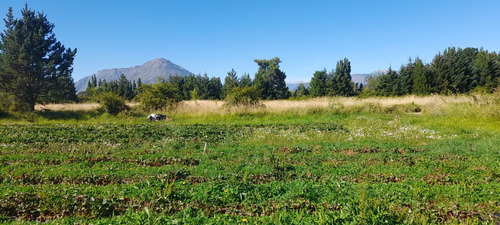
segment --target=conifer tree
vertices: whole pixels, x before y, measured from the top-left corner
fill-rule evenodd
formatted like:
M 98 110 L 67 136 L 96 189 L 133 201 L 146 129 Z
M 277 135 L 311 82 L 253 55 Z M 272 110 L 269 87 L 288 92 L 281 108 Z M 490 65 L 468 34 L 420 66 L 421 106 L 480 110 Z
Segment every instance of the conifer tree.
M 430 94 L 430 79 L 428 78 L 428 74 L 422 60 L 417 58 L 413 71 L 413 93 L 420 95 Z
M 252 79 L 251 78 L 249 74 L 248 73 L 244 73 L 246 74 L 243 74 L 239 81 L 239 87 L 242 88 L 249 87 L 253 85 Z
M 73 70 L 72 65 L 76 50 L 66 49 L 55 37 L 53 32 L 54 24 L 50 23 L 47 18 L 43 13 L 32 11 L 26 3 L 25 9 L 21 10 L 22 17 L 14 20 L 12 8 L 9 8 L 5 22 L 6 29 L 0 35 L 0 60 L 1 64 L 0 69 L 0 81 L 1 89 L 15 97 L 17 101 L 25 106 L 27 110 L 33 111 L 36 103 L 44 101 L 53 101 L 76 100 L 75 89 L 71 75 Z
M 311 80 L 309 88 L 310 95 L 313 97 L 318 97 L 325 96 L 326 94 L 326 90 L 327 74 L 326 69 L 324 70 L 315 72 Z
M 225 80 L 222 91 L 222 95 L 221 98 L 224 99 L 230 92 L 231 94 L 232 89 L 239 86 L 239 84 L 237 74 L 235 70 L 233 68 L 232 70 L 228 72 L 226 78 L 225 76 Z
M 337 62 L 335 73 L 335 79 L 336 91 L 335 95 L 347 96 L 351 96 L 353 93 L 353 84 L 352 82 L 350 72 L 351 74 L 351 68 L 349 60 L 346 58 L 343 59 L 345 60 L 341 60 Z

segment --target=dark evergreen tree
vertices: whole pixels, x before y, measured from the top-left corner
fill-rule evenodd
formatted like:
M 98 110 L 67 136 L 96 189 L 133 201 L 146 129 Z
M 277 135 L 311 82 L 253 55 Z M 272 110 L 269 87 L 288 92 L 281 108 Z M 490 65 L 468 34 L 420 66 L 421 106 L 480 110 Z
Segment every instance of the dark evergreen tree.
M 122 97 L 129 100 L 133 98 L 134 96 L 134 92 L 133 90 L 131 81 L 130 81 L 126 78 L 124 74 L 121 74 L 120 79 L 117 81 L 118 85 L 117 89 L 117 94 Z
M 411 57 L 410 57 L 407 64 L 402 66 L 401 67 L 400 71 L 401 83 L 401 92 L 404 94 L 409 94 L 413 92 L 414 79 L 413 75 L 415 63 L 413 62 L 412 61 Z
M 219 77 L 213 77 L 209 80 L 208 85 L 208 93 L 206 99 L 211 100 L 217 100 L 221 99 L 221 96 L 223 87 L 221 81 Z
M 137 81 L 137 85 L 139 88 L 142 84 L 142 82 L 140 78 L 139 77 Z
M 351 68 L 349 60 L 346 58 L 343 59 L 345 60 L 341 60 L 337 62 L 334 78 L 336 82 L 335 81 L 336 89 L 336 93 L 334 93 L 334 95 L 347 96 L 351 96 L 353 93 L 353 84 L 350 73 L 351 73 Z
M 170 76 L 168 82 L 174 84 L 177 88 L 179 92 L 178 95 L 181 100 L 188 100 L 190 96 L 183 94 L 189 91 L 184 91 L 185 87 L 185 77 L 177 75 L 173 75 L 175 76 Z
M 338 86 L 336 82 L 337 82 L 337 80 L 335 76 L 335 71 L 333 71 L 327 74 L 326 83 L 326 95 L 331 96 L 335 96 L 338 91 Z
M 199 89 L 197 79 L 195 75 L 191 74 L 191 75 L 185 77 L 184 87 L 182 89 L 183 93 L 183 99 L 189 100 L 190 98 L 191 100 L 191 94 L 194 90 L 195 91 L 198 93 L 201 92 L 197 89 Z
M 300 98 L 304 97 L 309 95 L 309 91 L 305 86 L 303 83 L 300 83 L 297 90 L 293 93 L 293 97 Z
M 239 85 L 237 74 L 235 70 L 233 69 L 227 73 L 222 91 L 222 99 L 224 99 L 227 95 L 227 94 L 231 93 L 233 88 L 238 87 Z
M 26 109 L 33 111 L 36 103 L 46 100 L 55 101 L 76 100 L 76 94 L 71 92 L 75 90 L 72 77 L 71 78 L 73 60 L 77 50 L 66 49 L 59 41 L 57 41 L 53 32 L 54 25 L 48 21 L 46 15 L 30 10 L 26 4 L 25 8 L 21 11 L 22 17 L 18 19 L 14 19 L 12 11 L 10 7 L 5 20 L 6 29 L 0 34 L 1 39 L 0 44 L 0 84 L 3 91 L 15 97 L 19 103 L 25 105 Z M 61 90 L 53 90 L 54 88 L 61 88 Z M 62 90 L 64 88 L 68 90 Z
M 376 94 L 382 96 L 395 96 L 400 95 L 402 94 L 401 87 L 400 77 L 399 74 L 390 67 L 387 73 L 379 76 L 375 79 L 377 79 L 375 90 Z
M 491 92 L 498 87 L 499 83 L 500 73 L 500 60 L 495 52 L 489 53 L 485 50 L 481 49 L 474 60 L 473 64 L 474 76 L 475 74 L 474 81 L 475 82 L 474 86 L 478 86 L 483 88 L 487 92 Z
M 430 93 L 431 84 L 429 74 L 421 59 L 417 58 L 413 71 L 413 93 L 420 95 L 425 95 Z
M 243 88 L 247 87 L 251 87 L 253 84 L 252 80 L 249 74 L 248 73 L 244 73 L 246 74 L 243 74 L 239 81 L 239 87 L 243 89 Z
M 327 70 L 326 72 L 326 68 L 325 70 L 315 72 L 311 80 L 309 88 L 310 95 L 313 97 L 318 97 L 325 96 L 326 94 Z
M 451 81 L 450 75 L 448 72 L 448 65 L 444 56 L 440 53 L 438 53 L 434 58 L 431 65 L 431 72 L 433 77 L 436 82 L 433 88 L 433 91 L 439 93 L 443 94 L 447 94 L 451 92 L 450 89 L 450 79 Z
M 452 70 L 450 71 L 452 80 L 451 84 L 454 93 L 464 93 L 469 91 L 475 88 L 473 80 L 473 74 L 472 76 L 473 68 L 473 63 L 474 59 L 478 52 L 478 48 L 467 48 L 463 49 L 457 48 L 456 54 L 452 60 L 450 67 Z
M 92 82 L 91 83 L 92 87 L 97 87 L 97 79 L 95 73 L 93 76 L 92 74 L 91 80 Z

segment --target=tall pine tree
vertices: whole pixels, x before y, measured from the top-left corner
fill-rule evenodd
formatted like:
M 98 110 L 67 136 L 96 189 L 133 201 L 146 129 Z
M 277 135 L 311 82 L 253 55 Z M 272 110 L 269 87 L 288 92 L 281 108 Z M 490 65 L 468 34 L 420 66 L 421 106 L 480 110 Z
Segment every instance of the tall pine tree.
M 354 90 L 354 86 L 351 77 L 351 66 L 349 60 L 345 57 L 344 60 L 339 60 L 341 61 L 337 62 L 335 73 L 336 86 L 337 86 L 335 95 L 347 96 L 351 96 L 352 95 Z
M 21 12 L 22 17 L 18 19 L 14 19 L 11 7 L 9 9 L 5 23 L 6 29 L 0 34 L 1 38 L 0 45 L 0 84 L 3 90 L 15 97 L 17 101 L 25 106 L 27 110 L 33 111 L 36 103 L 44 101 L 53 101 L 76 100 L 75 88 L 71 77 L 73 60 L 76 53 L 76 49 L 72 50 L 70 48 L 66 49 L 55 37 L 53 32 L 54 24 L 50 23 L 47 18 L 43 13 L 37 13 L 28 8 L 27 3 L 25 7 Z
M 222 99 L 224 99 L 233 89 L 234 88 L 239 86 L 239 84 L 237 74 L 235 70 L 233 69 L 227 73 L 227 77 L 226 75 L 224 82 L 225 80 L 222 90 Z

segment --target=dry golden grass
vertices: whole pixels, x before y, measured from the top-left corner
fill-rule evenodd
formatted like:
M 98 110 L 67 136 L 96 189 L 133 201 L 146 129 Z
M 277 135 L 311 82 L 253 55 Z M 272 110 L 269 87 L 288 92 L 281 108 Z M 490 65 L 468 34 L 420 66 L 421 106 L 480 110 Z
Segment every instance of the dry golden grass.
M 482 97 L 472 96 L 442 96 L 436 95 L 423 97 L 415 96 L 393 97 L 376 97 L 368 98 L 346 97 L 328 97 L 300 100 L 277 100 L 263 101 L 264 108 L 251 109 L 242 107 L 229 109 L 223 107 L 224 101 L 210 101 L 206 100 L 190 101 L 183 101 L 175 111 L 178 113 L 201 114 L 220 113 L 224 114 L 241 111 L 258 111 L 275 112 L 277 113 L 290 110 L 306 111 L 312 109 L 325 109 L 334 106 L 340 106 L 348 108 L 353 107 L 357 107 L 371 104 L 380 106 L 382 108 L 387 108 L 395 105 L 414 104 L 419 106 L 429 112 L 437 112 L 443 109 L 443 107 L 457 103 L 470 103 L 478 101 L 482 101 Z
M 225 101 L 199 100 L 182 101 L 175 110 L 176 113 L 202 114 L 221 113 L 223 114 L 241 111 L 254 111 L 281 112 L 289 110 L 299 110 L 322 109 L 334 106 L 340 106 L 348 108 L 372 104 L 385 108 L 396 105 L 407 104 L 415 104 L 421 107 L 428 112 L 437 112 L 447 105 L 451 105 L 455 103 L 470 103 L 483 101 L 482 96 L 443 96 L 436 95 L 421 97 L 415 96 L 393 97 L 376 97 L 368 98 L 346 97 L 328 97 L 300 100 L 277 100 L 263 101 L 264 107 L 255 109 L 241 108 L 236 108 L 228 109 L 223 107 Z M 99 103 L 80 103 L 78 104 L 59 104 L 37 105 L 35 110 L 68 111 L 85 111 L 94 110 L 99 107 Z M 137 103 L 127 103 L 127 105 L 132 107 L 138 105 Z

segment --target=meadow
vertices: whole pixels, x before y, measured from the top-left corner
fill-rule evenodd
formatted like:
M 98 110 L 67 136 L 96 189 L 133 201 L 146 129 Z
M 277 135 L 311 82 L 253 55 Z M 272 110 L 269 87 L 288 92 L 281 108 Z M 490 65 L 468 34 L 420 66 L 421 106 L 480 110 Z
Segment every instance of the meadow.
M 0 222 L 4 223 L 133 224 L 374 224 L 500 224 L 500 97 L 499 93 L 491 95 L 444 96 L 385 98 L 325 98 L 291 101 L 266 101 L 259 108 L 225 108 L 222 101 L 190 101 L 181 103 L 176 109 L 165 112 L 170 120 L 149 123 L 145 118 L 147 113 L 134 108 L 116 116 L 99 113 L 96 105 L 86 104 L 37 106 L 38 112 L 30 115 L 6 115 L 0 118 Z

